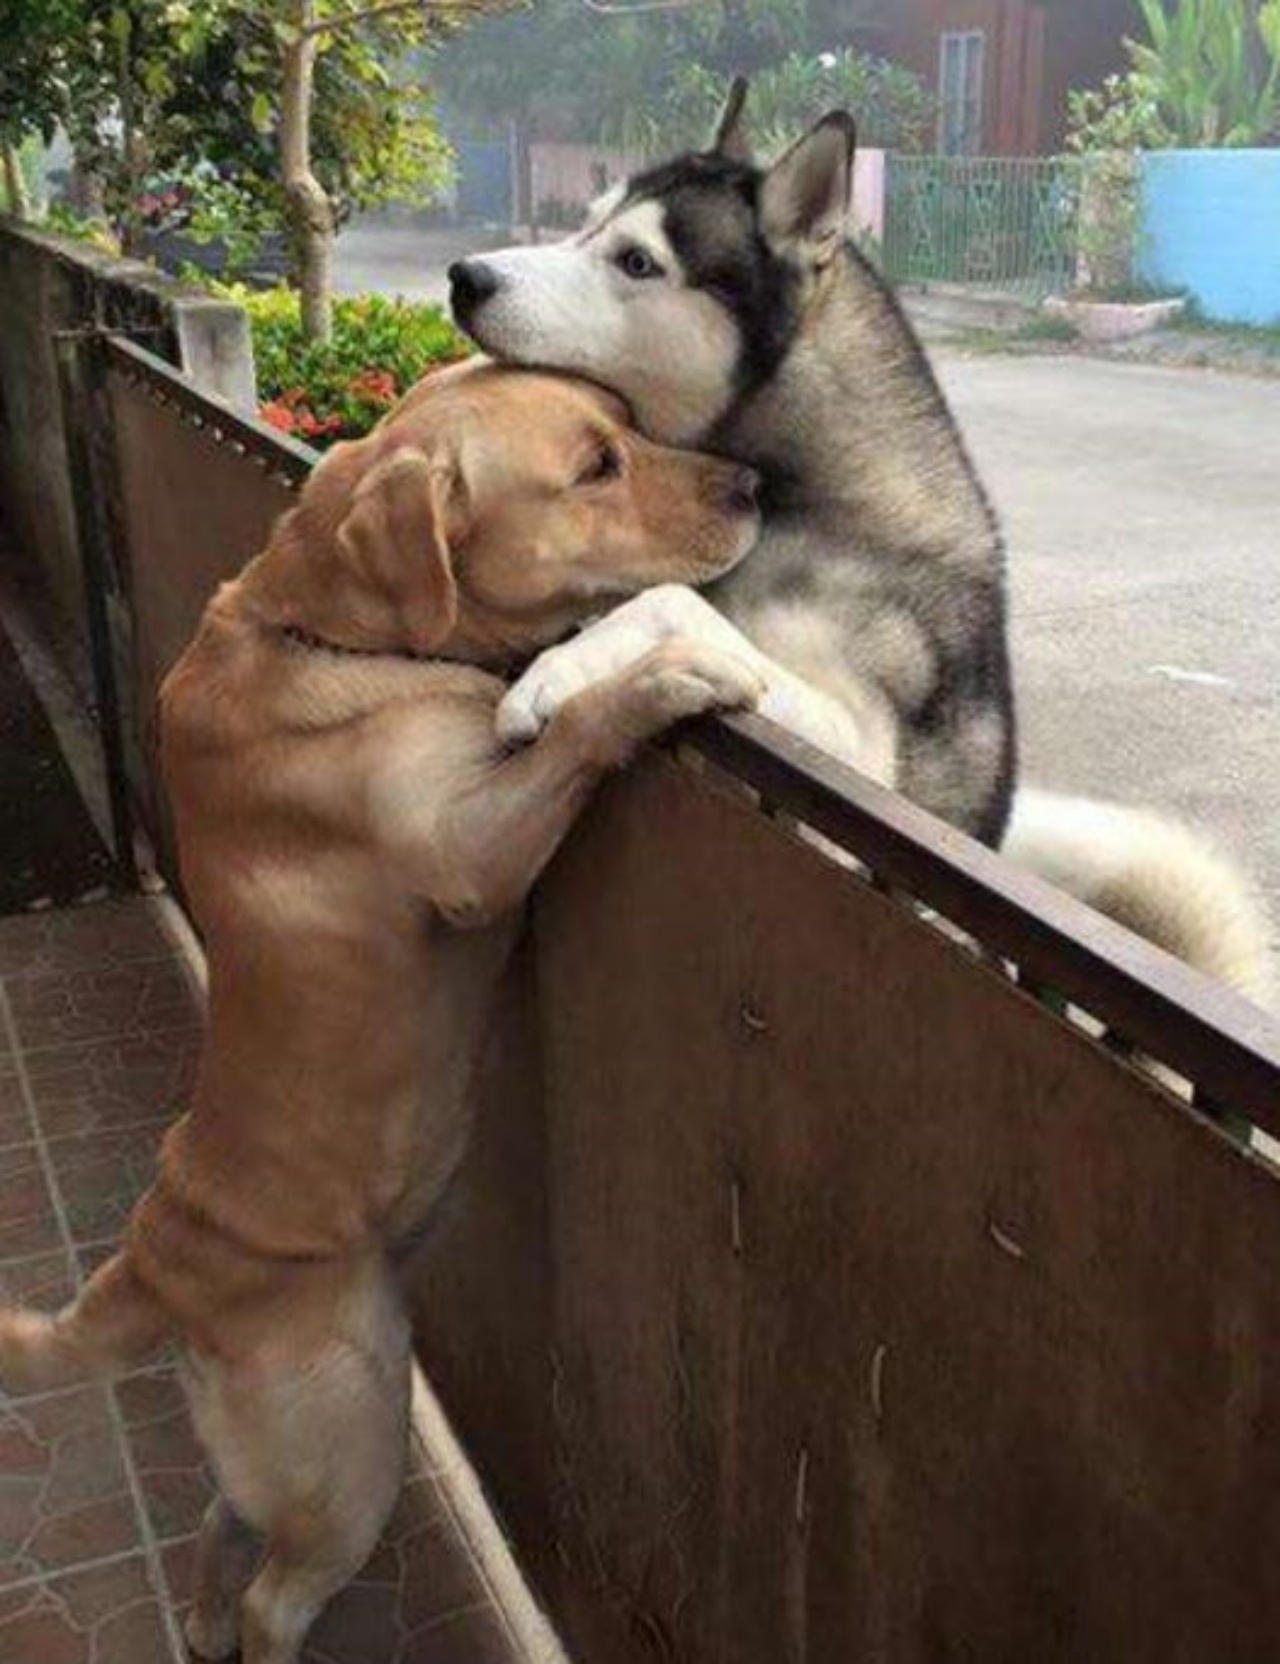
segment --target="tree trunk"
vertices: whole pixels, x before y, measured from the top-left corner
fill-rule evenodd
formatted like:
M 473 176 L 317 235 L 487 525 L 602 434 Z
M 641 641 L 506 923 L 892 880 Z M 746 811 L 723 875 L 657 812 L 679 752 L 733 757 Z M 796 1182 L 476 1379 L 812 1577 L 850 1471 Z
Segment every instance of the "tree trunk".
M 104 226 L 108 224 L 103 175 L 94 148 L 85 142 L 83 136 L 72 133 L 72 163 L 68 191 L 68 200 L 72 210 L 86 220 Z
M 533 185 L 531 124 L 523 114 L 512 118 L 510 124 L 510 142 L 512 173 L 513 216 L 515 224 L 522 232 L 526 228 L 530 241 L 538 241 Z
M 20 220 L 29 220 L 31 216 L 31 202 L 18 149 L 12 143 L 4 142 L 3 147 L 3 164 L 8 210 L 11 215 Z
M 332 335 L 332 263 L 336 226 L 333 205 L 311 166 L 311 119 L 317 39 L 305 33 L 313 21 L 314 0 L 294 0 L 292 22 L 299 36 L 284 48 L 280 138 L 283 180 L 296 283 L 299 289 L 303 332 L 309 340 L 328 341 Z
M 123 164 L 123 201 L 120 207 L 120 235 L 122 247 L 127 254 L 136 255 L 140 252 L 142 223 L 139 202 L 144 171 L 143 146 L 136 113 L 135 84 L 131 34 L 123 32 L 118 38 L 117 61 L 117 85 L 121 127 L 121 149 Z

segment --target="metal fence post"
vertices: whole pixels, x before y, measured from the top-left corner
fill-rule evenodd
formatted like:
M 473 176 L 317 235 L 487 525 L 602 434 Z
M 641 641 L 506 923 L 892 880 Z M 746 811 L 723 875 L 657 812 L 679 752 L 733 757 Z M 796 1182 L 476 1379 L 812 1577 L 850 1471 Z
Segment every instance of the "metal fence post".
M 104 463 L 109 453 L 110 408 L 102 381 L 102 332 L 91 330 L 57 332 L 55 340 L 62 417 L 83 575 L 98 727 L 105 768 L 115 854 L 127 876 L 136 884 L 138 875 L 133 845 L 133 825 L 127 781 L 121 707 L 108 600 L 114 584 L 108 549 L 107 518 L 104 497 Z
M 893 155 L 889 156 L 886 198 L 885 271 L 893 283 L 939 283 L 1018 296 L 1032 303 L 1075 282 L 1080 220 L 1081 170 L 1078 158 L 1005 158 Z

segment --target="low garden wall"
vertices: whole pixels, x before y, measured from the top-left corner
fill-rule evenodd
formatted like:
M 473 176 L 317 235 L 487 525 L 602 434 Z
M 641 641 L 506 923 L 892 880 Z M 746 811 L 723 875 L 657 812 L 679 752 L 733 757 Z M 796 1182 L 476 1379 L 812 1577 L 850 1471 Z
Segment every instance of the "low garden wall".
M 58 339 L 64 333 L 101 325 L 144 340 L 152 350 L 181 367 L 205 392 L 237 407 L 253 408 L 253 365 L 247 323 L 239 308 L 183 287 L 142 262 L 119 259 L 80 242 L 46 234 L 0 216 L 0 453 L 0 492 L 11 556 L 77 680 L 86 681 L 87 631 L 84 589 L 59 388 Z
M 1144 157 L 1144 210 L 1140 275 L 1153 286 L 1187 292 L 1210 319 L 1259 326 L 1280 325 L 1280 149 L 1160 151 Z

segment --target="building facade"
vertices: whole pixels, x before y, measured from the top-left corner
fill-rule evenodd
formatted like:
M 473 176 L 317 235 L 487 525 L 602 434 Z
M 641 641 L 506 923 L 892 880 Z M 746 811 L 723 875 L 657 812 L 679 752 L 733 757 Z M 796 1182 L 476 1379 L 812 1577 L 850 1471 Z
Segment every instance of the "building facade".
M 940 104 L 935 148 L 946 154 L 997 155 L 1049 155 L 1062 147 L 1066 131 L 1068 92 L 1097 85 L 1107 74 L 1125 68 L 1124 36 L 1140 31 L 1137 0 L 888 0 L 881 10 L 879 25 L 866 43 L 872 50 L 912 68 L 933 92 Z

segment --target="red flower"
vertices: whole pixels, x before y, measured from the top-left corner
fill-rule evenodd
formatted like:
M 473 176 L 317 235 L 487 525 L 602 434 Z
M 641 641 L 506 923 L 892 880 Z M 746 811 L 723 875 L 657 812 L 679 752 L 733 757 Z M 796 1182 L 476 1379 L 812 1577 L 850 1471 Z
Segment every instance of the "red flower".
M 350 393 L 363 401 L 384 404 L 393 403 L 398 394 L 398 386 L 395 376 L 388 371 L 371 368 L 360 373 L 349 384 Z
M 343 425 L 341 416 L 320 417 L 306 407 L 301 407 L 297 413 L 297 431 L 307 438 L 325 437 L 340 432 Z
M 260 419 L 266 424 L 280 431 L 291 434 L 297 430 L 298 424 L 293 411 L 282 401 L 274 401 L 263 404 L 259 411 Z

